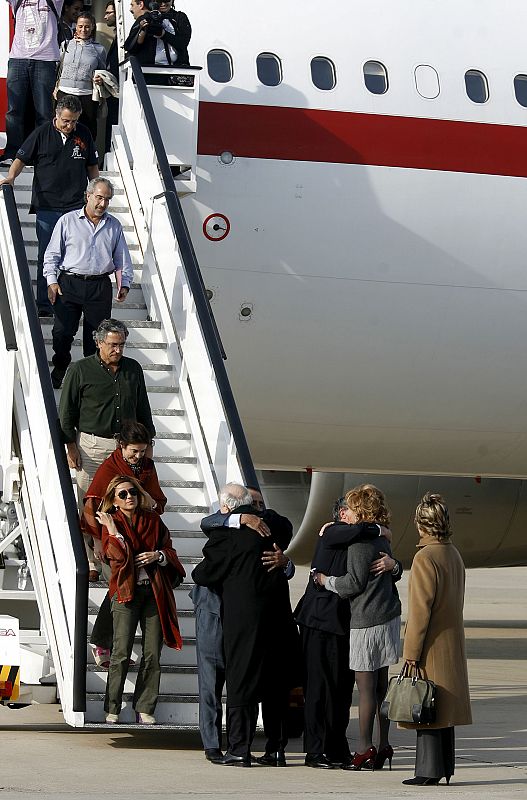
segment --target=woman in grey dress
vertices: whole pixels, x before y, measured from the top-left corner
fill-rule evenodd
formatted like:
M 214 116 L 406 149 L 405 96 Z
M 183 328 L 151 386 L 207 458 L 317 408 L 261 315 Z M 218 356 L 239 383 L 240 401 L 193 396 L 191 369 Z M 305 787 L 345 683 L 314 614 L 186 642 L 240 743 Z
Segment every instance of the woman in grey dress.
M 391 555 L 390 544 L 384 536 L 371 540 L 357 541 L 348 548 L 347 573 L 340 577 L 327 576 L 317 573 L 317 582 L 327 590 L 335 592 L 341 597 L 349 599 L 351 610 L 350 641 L 350 669 L 354 670 L 359 694 L 359 747 L 347 769 L 381 769 L 387 759 L 391 767 L 393 750 L 388 741 L 389 720 L 379 716 L 379 709 L 387 690 L 389 665 L 397 663 L 399 655 L 400 622 L 401 606 L 394 580 L 400 577 L 402 570 L 398 562 L 394 573 L 375 573 L 370 570 L 371 564 L 383 554 Z M 364 484 L 347 493 L 346 502 L 350 510 L 350 523 L 369 522 L 389 527 L 390 515 L 383 493 L 374 485 Z M 373 746 L 373 729 L 376 715 L 379 723 L 379 748 Z

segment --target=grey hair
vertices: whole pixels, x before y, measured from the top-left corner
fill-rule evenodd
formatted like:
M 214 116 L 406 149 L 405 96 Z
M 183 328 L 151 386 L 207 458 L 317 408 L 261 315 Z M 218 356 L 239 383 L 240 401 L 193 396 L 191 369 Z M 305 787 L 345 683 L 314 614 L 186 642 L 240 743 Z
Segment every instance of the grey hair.
M 106 178 L 102 177 L 97 177 L 90 180 L 86 190 L 86 194 L 93 194 L 97 185 L 103 184 L 109 189 L 111 193 L 112 199 L 114 195 L 114 187 L 111 181 Z
M 111 318 L 102 321 L 93 333 L 94 340 L 97 345 L 104 342 L 108 333 L 117 333 L 123 335 L 126 341 L 129 333 L 128 329 L 122 321 Z
M 238 507 L 247 505 L 252 506 L 252 497 L 249 491 L 242 485 L 235 483 L 227 483 L 221 490 L 219 496 L 220 506 L 226 506 L 230 511 L 234 511 Z
M 82 111 L 82 106 L 79 97 L 72 95 L 66 95 L 63 97 L 59 98 L 56 104 L 55 110 L 56 116 L 64 109 L 69 111 L 75 114 L 80 114 Z

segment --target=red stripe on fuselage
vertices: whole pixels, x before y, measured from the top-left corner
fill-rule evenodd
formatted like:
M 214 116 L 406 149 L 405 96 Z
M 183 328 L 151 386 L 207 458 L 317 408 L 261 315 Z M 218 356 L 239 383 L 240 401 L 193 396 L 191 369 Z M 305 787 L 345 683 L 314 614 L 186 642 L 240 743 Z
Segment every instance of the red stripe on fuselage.
M 255 105 L 200 102 L 199 121 L 198 153 L 202 155 L 218 155 L 226 149 L 236 156 L 249 158 L 353 164 L 527 177 L 527 129 L 517 126 L 319 110 Z

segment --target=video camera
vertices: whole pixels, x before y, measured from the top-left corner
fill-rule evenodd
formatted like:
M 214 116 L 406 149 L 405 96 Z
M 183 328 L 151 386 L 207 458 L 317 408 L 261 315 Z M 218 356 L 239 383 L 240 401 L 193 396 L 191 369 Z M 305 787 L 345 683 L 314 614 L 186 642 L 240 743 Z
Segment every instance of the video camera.
M 149 4 L 151 10 L 144 13 L 143 19 L 147 20 L 148 24 L 146 28 L 146 32 L 154 36 L 159 36 L 163 31 L 163 15 L 159 10 L 159 5 L 155 0 Z

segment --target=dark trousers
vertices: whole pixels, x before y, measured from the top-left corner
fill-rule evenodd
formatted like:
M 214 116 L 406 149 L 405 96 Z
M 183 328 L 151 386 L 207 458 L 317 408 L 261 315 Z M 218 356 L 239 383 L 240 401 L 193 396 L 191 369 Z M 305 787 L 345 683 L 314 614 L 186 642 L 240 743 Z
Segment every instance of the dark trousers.
M 55 226 L 58 220 L 66 211 L 55 209 L 42 209 L 37 211 L 36 216 L 36 232 L 38 243 L 37 272 L 37 289 L 36 296 L 38 309 L 51 311 L 52 307 L 49 301 L 47 293 L 47 282 L 43 275 L 43 265 L 44 255 L 52 235 Z
M 112 599 L 111 603 L 113 619 L 114 637 L 106 690 L 105 707 L 106 713 L 119 714 L 121 708 L 123 691 L 138 622 L 140 624 L 142 637 L 142 651 L 133 698 L 133 708 L 138 712 L 153 714 L 157 703 L 161 673 L 160 658 L 163 642 L 162 630 L 157 605 L 151 585 L 136 585 L 133 599 L 126 603 L 118 603 L 116 594 Z
M 54 355 L 52 360 L 55 367 L 59 369 L 66 369 L 71 360 L 71 347 L 79 325 L 81 314 L 84 314 L 83 325 L 83 353 L 85 357 L 93 355 L 96 351 L 93 333 L 103 319 L 107 319 L 111 316 L 112 298 L 112 284 L 108 275 L 102 276 L 96 280 L 85 281 L 63 272 L 59 277 L 59 285 L 63 295 L 57 295 L 54 307 L 55 320 L 52 333 Z
M 7 142 L 4 154 L 6 158 L 15 158 L 17 152 L 25 138 L 24 122 L 26 110 L 26 96 L 31 93 L 35 112 L 35 127 L 52 120 L 52 95 L 56 78 L 56 62 L 30 59 L 22 59 L 10 58 L 8 62 L 7 89 L 8 109 L 6 115 L 6 126 Z
M 200 732 L 204 749 L 221 749 L 222 739 L 222 694 L 225 681 L 225 663 L 223 649 L 223 631 L 220 617 L 197 605 L 196 610 L 196 643 L 199 693 L 199 722 Z
M 257 704 L 249 704 L 240 706 L 227 707 L 227 726 L 229 745 L 228 749 L 231 754 L 244 757 L 249 759 L 251 746 L 256 730 L 258 708 Z
M 89 129 L 94 141 L 96 141 L 97 135 L 97 118 L 99 103 L 92 100 L 91 94 L 89 95 L 76 95 L 81 103 L 82 110 L 79 122 L 84 125 Z M 63 91 L 57 91 L 57 100 L 68 95 L 68 93 Z
M 417 734 L 415 776 L 438 779 L 445 777 L 449 779 L 454 774 L 455 760 L 455 739 L 454 726 L 449 728 L 432 730 L 418 729 Z
M 105 152 L 111 152 L 111 141 L 112 127 L 118 124 L 119 103 L 119 99 L 111 96 L 106 99 L 107 107 L 107 113 L 105 135 Z
M 112 650 L 113 640 L 113 620 L 112 616 L 110 596 L 108 592 L 100 606 L 96 619 L 94 623 L 90 640 L 91 644 L 108 650 Z
M 271 753 L 286 749 L 288 741 L 287 721 L 288 711 L 289 688 L 280 686 L 273 686 L 271 690 L 263 696 L 261 704 L 264 732 L 267 739 L 265 751 Z
M 304 663 L 304 696 L 305 700 L 304 715 L 305 724 L 304 733 L 304 750 L 309 755 L 325 753 L 335 760 L 349 757 L 350 753 L 346 733 L 349 722 L 354 678 L 354 673 L 349 668 L 349 638 L 345 635 L 339 635 L 310 628 L 300 625 L 301 638 Z

